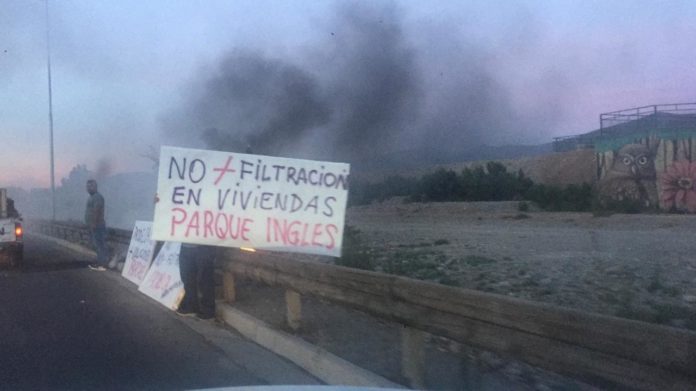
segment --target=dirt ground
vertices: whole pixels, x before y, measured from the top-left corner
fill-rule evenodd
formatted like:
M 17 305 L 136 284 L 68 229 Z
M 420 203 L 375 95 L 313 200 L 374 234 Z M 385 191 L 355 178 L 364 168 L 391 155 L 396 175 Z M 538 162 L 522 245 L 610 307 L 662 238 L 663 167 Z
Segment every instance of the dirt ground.
M 346 219 L 352 238 L 344 242 L 344 254 L 358 249 L 362 267 L 458 286 L 554 304 L 582 310 L 696 330 L 696 216 L 661 214 L 594 216 L 590 213 L 557 213 L 534 211 L 519 212 L 517 202 L 500 202 L 407 204 L 394 202 L 384 204 L 349 208 Z

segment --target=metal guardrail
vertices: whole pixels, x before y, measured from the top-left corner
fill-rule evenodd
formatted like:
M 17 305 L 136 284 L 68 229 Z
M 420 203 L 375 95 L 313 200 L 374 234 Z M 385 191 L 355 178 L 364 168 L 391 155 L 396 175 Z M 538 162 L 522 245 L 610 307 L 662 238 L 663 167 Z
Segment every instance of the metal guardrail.
M 407 278 L 331 265 L 287 259 L 284 255 L 275 253 L 249 254 L 228 250 L 224 267 L 226 287 L 233 286 L 234 276 L 249 278 L 305 294 L 311 294 L 383 317 L 420 331 L 449 338 L 464 344 L 488 350 L 603 387 L 655 390 L 696 388 L 696 333 L 647 323 L 582 312 L 505 296 L 446 286 Z M 234 293 L 227 292 L 226 297 L 234 297 Z
M 35 232 L 58 238 L 92 249 L 91 239 L 88 231 L 84 224 L 70 221 L 66 222 L 54 222 L 47 220 L 32 219 L 25 222 L 25 230 L 30 233 Z M 125 256 L 132 235 L 132 231 L 113 228 L 107 228 L 107 244 L 111 249 L 112 254 L 117 256 L 121 255 Z
M 315 295 L 338 304 L 346 305 L 404 325 L 402 353 L 420 357 L 425 355 L 413 353 L 418 349 L 424 349 L 419 333 L 428 333 L 449 338 L 464 344 L 488 350 L 602 387 L 650 390 L 669 390 L 696 389 L 696 333 L 690 331 L 625 319 L 583 312 L 499 295 L 452 287 L 391 275 L 302 260 L 279 253 L 262 252 L 248 253 L 232 249 L 221 249 L 218 259 L 223 277 L 223 293 L 225 300 L 231 303 L 235 301 L 235 278 L 246 278 L 285 288 L 288 324 L 293 329 L 300 323 L 298 307 L 300 294 Z M 35 221 L 31 227 L 66 240 L 81 239 L 87 232 L 74 225 Z M 120 240 L 130 236 L 127 231 L 114 231 Z

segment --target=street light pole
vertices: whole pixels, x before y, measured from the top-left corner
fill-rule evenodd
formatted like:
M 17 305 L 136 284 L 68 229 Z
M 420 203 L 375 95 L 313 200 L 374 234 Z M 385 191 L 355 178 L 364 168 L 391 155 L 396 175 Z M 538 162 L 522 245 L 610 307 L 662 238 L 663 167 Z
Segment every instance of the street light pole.
M 50 50 L 50 33 L 49 10 L 49 0 L 45 0 L 46 18 L 46 37 L 47 59 L 48 88 L 49 110 L 49 125 L 50 147 L 50 172 L 51 174 L 52 220 L 56 220 L 56 213 L 55 182 L 54 151 L 53 128 L 52 99 L 51 59 Z

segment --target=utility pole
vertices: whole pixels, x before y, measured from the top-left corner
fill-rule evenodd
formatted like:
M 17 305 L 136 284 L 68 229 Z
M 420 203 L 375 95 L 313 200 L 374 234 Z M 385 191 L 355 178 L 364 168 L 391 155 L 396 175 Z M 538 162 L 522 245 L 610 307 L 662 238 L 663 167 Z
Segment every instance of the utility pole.
M 46 20 L 46 37 L 47 59 L 48 89 L 49 117 L 49 127 L 50 149 L 50 171 L 51 175 L 52 219 L 55 222 L 56 216 L 55 177 L 54 154 L 53 124 L 52 103 L 52 90 L 51 67 L 50 38 L 49 4 L 49 0 L 45 0 Z

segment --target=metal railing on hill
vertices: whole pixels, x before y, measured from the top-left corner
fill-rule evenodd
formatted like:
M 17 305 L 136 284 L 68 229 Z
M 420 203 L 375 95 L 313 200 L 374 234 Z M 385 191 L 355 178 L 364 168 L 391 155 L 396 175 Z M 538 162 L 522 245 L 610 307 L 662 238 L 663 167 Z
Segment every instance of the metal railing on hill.
M 291 328 L 298 326 L 298 294 L 314 295 L 338 304 L 358 309 L 404 325 L 402 354 L 414 357 L 425 357 L 417 352 L 424 347 L 422 334 L 427 333 L 448 338 L 461 343 L 491 351 L 601 387 L 655 390 L 680 389 L 696 389 L 696 332 L 578 311 L 484 292 L 446 286 L 397 276 L 308 261 L 278 253 L 262 252 L 250 253 L 220 248 L 218 265 L 223 276 L 223 297 L 230 304 L 235 303 L 235 279 L 246 278 L 285 288 L 288 304 L 287 317 Z M 31 223 L 31 229 L 69 241 L 83 243 L 87 231 L 75 225 L 40 221 Z M 123 238 L 130 237 L 127 231 L 116 230 L 113 245 L 123 246 Z M 407 378 L 413 379 L 423 374 L 405 373 Z
M 670 135 L 686 133 L 688 137 L 696 133 L 696 103 L 678 103 L 674 104 L 660 104 L 633 108 L 604 113 L 599 115 L 600 129 L 583 134 L 559 137 L 553 139 L 553 151 L 558 152 L 564 152 L 579 149 L 593 148 L 599 142 L 604 139 L 618 138 L 643 137 L 651 135 L 658 135 L 665 133 Z
M 606 130 L 614 126 L 647 118 L 651 119 L 645 123 L 645 127 L 656 126 L 660 126 L 660 118 L 657 113 L 663 113 L 669 115 L 672 120 L 670 124 L 688 124 L 692 123 L 696 115 L 696 103 L 679 103 L 675 104 L 662 104 L 638 107 L 610 112 L 600 114 L 600 130 Z

